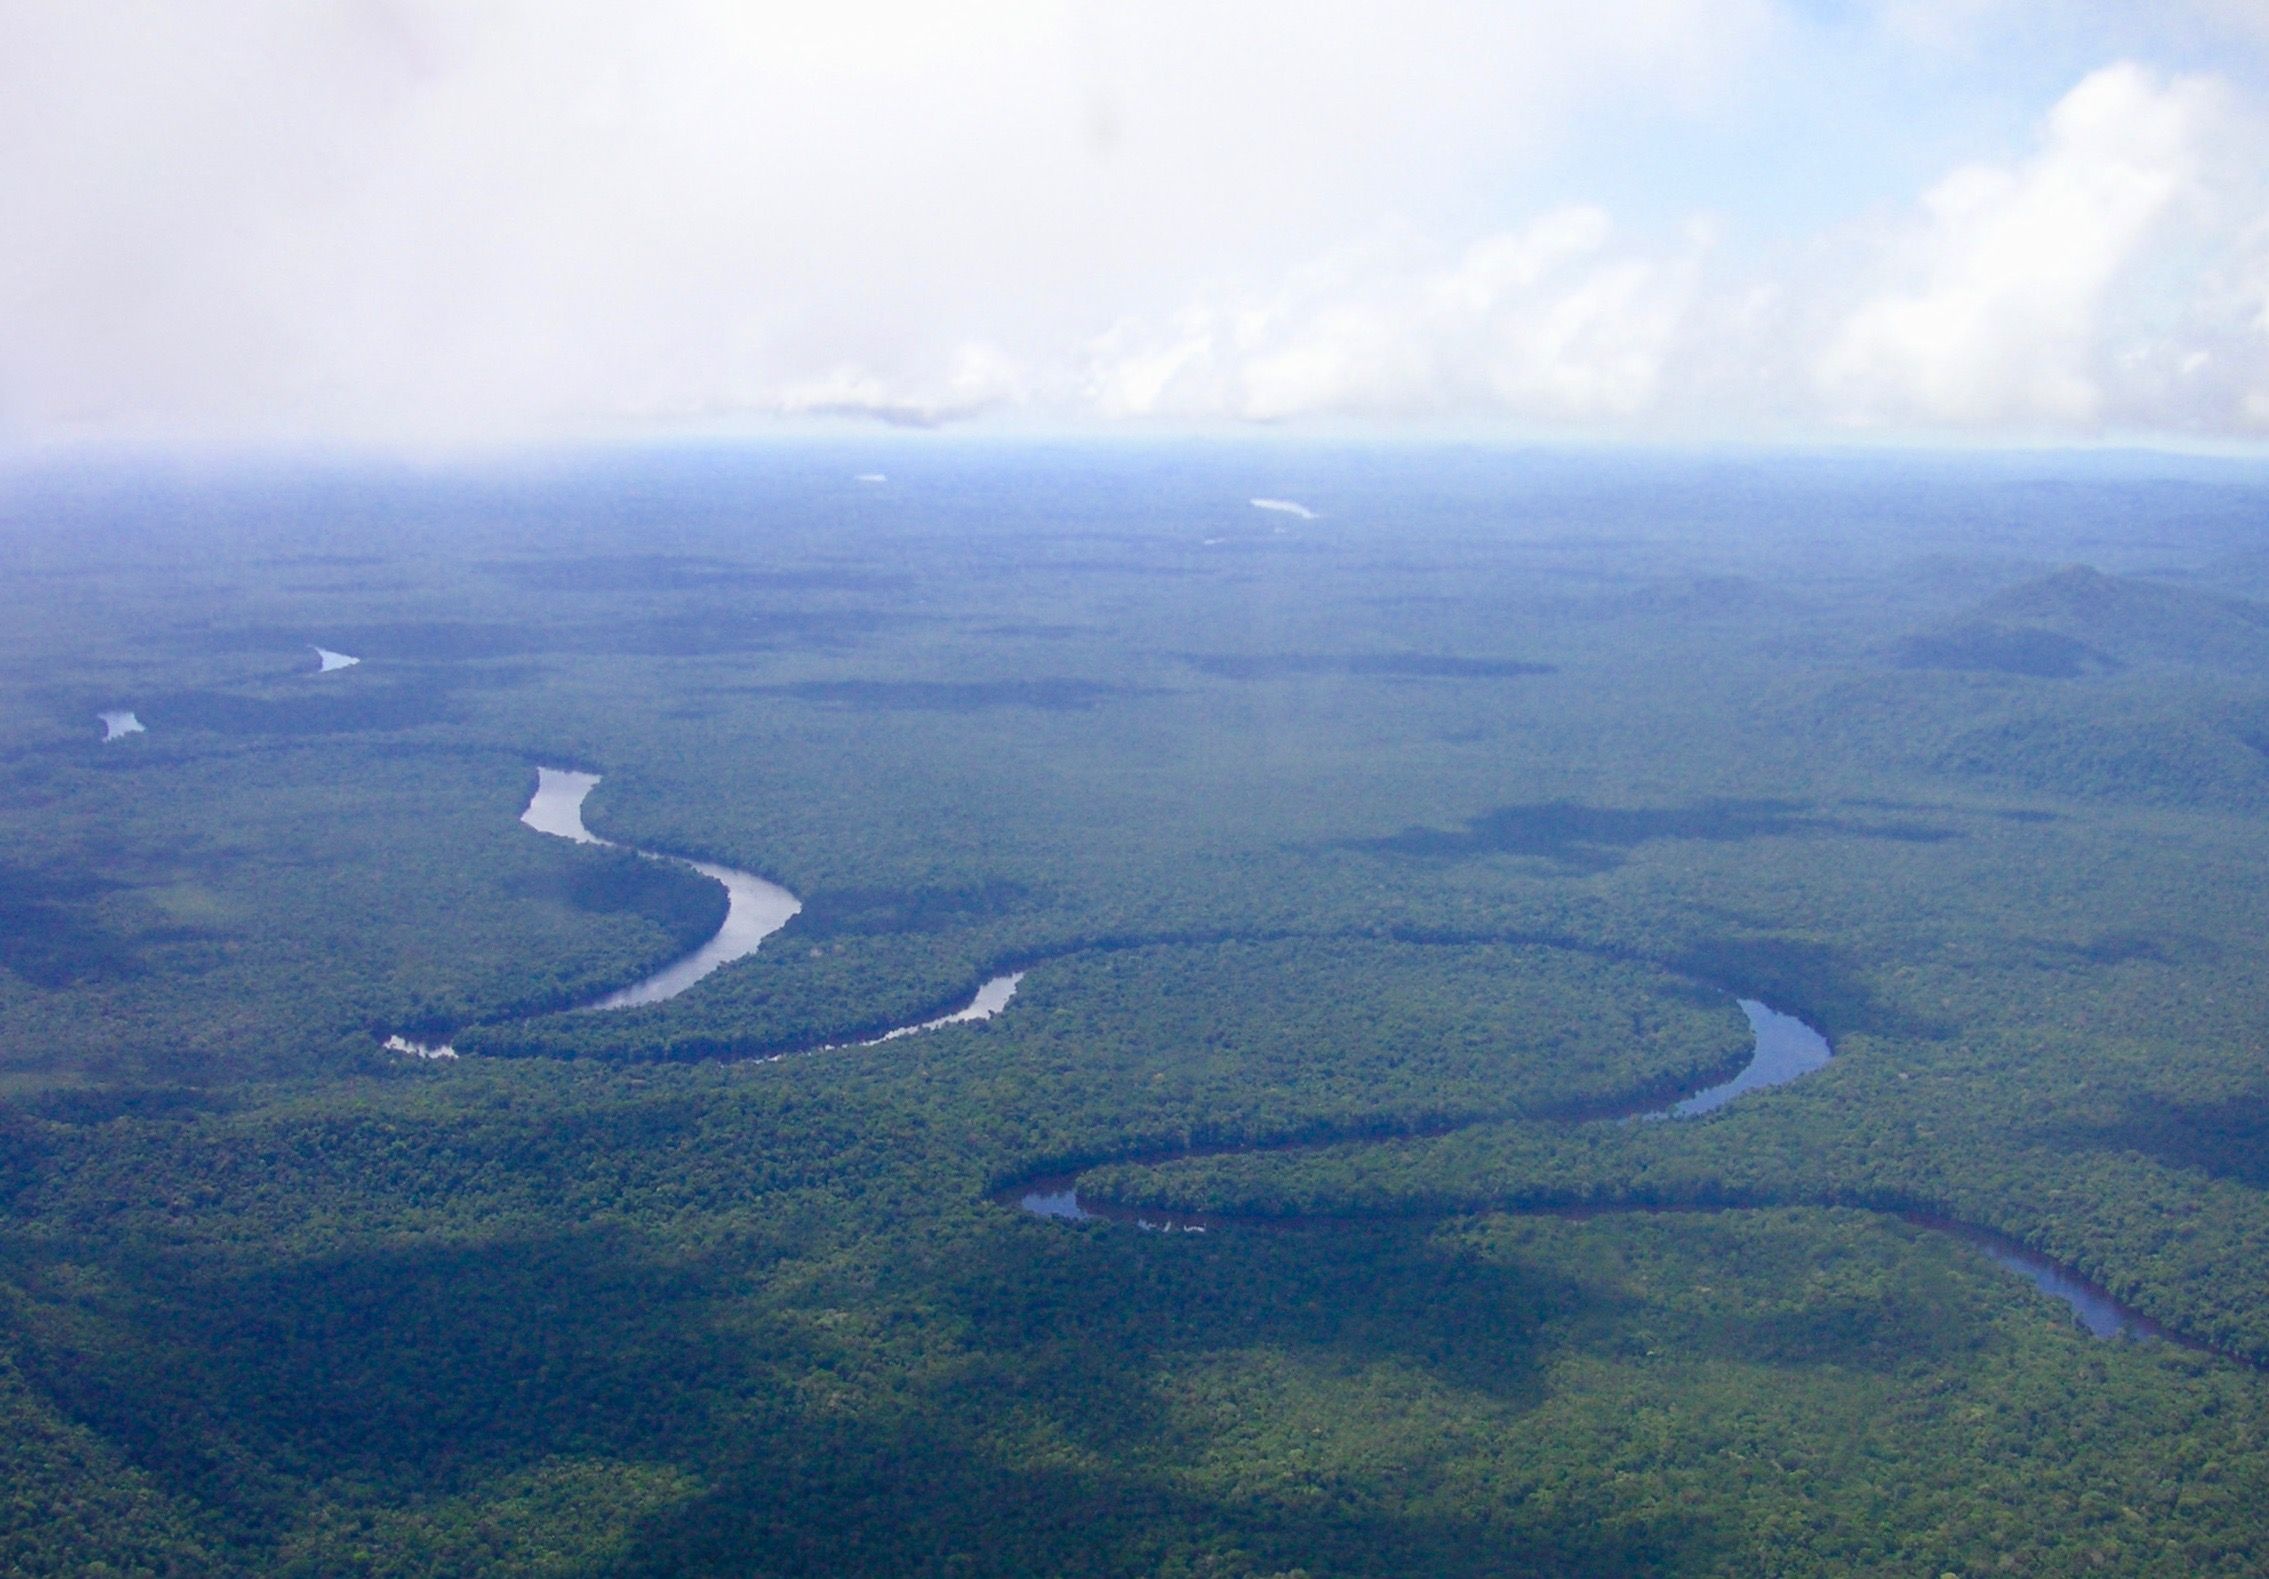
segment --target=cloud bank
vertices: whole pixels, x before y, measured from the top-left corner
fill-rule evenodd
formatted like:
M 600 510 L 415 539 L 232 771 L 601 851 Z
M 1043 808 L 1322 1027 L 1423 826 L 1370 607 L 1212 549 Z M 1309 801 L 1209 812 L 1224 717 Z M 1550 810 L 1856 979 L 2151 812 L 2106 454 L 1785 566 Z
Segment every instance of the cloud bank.
M 1925 193 L 1911 229 L 1890 250 L 1887 287 L 1852 310 L 1819 359 L 1819 379 L 1828 396 L 1856 419 L 1904 416 L 1969 425 L 2009 421 L 2085 427 L 2108 415 L 2212 422 L 2212 401 L 2184 401 L 2179 384 L 2221 363 L 2263 369 L 2240 313 L 2222 323 L 2183 321 L 2182 309 L 2197 307 L 2206 267 L 2236 265 L 2248 244 L 2245 205 L 2229 202 L 2208 175 L 2209 152 L 2218 139 L 2239 132 L 2219 84 L 2205 77 L 2164 81 L 2129 63 L 2094 72 L 2048 114 L 2037 153 L 2016 164 L 1970 166 L 1951 173 Z M 2179 271 L 2171 299 L 2146 278 L 2153 266 Z
M 2258 15 L 2232 0 L 2146 9 L 2076 2 L 2053 15 L 2069 59 L 2019 73 L 1985 42 L 2050 14 L 2027 0 L 1895 0 L 1834 23 L 1774 0 L 1333 0 L 1241 6 L 1006 0 L 945 8 L 866 0 L 825 8 L 699 0 L 465 6 L 430 0 L 134 6 L 0 7 L 0 449 L 75 440 L 460 444 L 702 431 L 844 416 L 921 426 L 967 421 L 1220 426 L 1316 422 L 1646 436 L 1882 432 L 1988 438 L 2269 435 L 2269 196 Z M 1972 135 L 1933 170 L 1907 169 L 1933 112 Z M 1923 96 L 1910 116 L 1868 111 L 1861 85 L 1886 79 Z M 1848 73 L 1850 113 L 1820 115 Z

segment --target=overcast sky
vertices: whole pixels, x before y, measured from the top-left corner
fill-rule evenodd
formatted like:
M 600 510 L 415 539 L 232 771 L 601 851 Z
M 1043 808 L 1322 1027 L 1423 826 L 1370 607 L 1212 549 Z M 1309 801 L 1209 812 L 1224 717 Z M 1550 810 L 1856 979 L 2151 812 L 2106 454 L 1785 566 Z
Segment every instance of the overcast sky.
M 1226 0 L 634 3 L 0 0 L 0 450 L 70 443 L 463 445 L 768 430 L 821 417 L 1022 428 L 1502 434 L 1521 438 L 2240 443 L 2269 442 L 2269 0 Z

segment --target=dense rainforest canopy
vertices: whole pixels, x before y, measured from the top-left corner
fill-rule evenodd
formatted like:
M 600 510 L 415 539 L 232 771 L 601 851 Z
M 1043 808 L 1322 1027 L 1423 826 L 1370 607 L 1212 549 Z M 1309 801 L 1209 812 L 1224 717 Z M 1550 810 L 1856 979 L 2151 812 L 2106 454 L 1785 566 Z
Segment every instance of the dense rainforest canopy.
M 32 1574 L 2257 1574 L 2269 1565 L 2269 1116 L 2269 474 L 2231 463 L 2153 459 L 1610 458 L 1439 448 L 983 446 L 912 442 L 620 456 L 507 471 L 19 474 L 0 492 L 0 1570 Z M 683 865 L 542 836 L 517 822 L 542 764 L 601 774 L 583 814 L 609 840 L 760 872 L 804 905 L 761 949 L 662 1004 L 577 1013 L 712 934 L 724 894 Z M 1691 1121 L 1614 1122 L 1741 1067 L 1745 997 L 1800 1015 L 1834 1042 L 1826 1068 Z M 2044 1252 L 2185 1341 L 2105 1341 L 1936 1219 Z M 1087 1200 L 1203 1214 L 1203 1234 L 1020 1212 L 1019 1185 L 1064 1174 Z M 869 1047 L 816 1051 L 931 1017 L 1021 968 L 1005 1012 Z M 454 1061 L 386 1052 L 393 1035 L 450 1042 Z M 97 714 L 122 708 L 147 727 L 107 742 Z

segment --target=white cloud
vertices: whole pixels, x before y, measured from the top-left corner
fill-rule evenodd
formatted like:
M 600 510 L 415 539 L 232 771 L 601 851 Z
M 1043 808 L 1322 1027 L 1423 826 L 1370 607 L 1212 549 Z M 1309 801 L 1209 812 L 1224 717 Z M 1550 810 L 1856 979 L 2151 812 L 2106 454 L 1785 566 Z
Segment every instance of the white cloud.
M 2001 126 L 2042 103 L 2025 71 L 1994 77 L 2003 44 L 2048 28 L 2147 34 L 2154 13 L 2128 0 L 1882 0 L 1850 26 L 1802 20 L 1790 0 L 981 1 L 944 8 L 902 0 L 656 0 L 632 9 L 590 0 L 363 0 L 323 7 L 286 0 L 0 7 L 0 450 L 55 437 L 482 442 L 848 415 L 925 425 L 1001 413 L 1073 420 L 1507 422 L 1620 432 L 1812 432 L 1833 420 L 1971 432 L 2253 432 L 2269 424 L 2269 160 L 2251 78 L 2174 77 L 2134 64 L 2094 71 L 2050 110 L 2030 150 L 1990 147 L 1923 193 L 1856 192 L 1865 219 L 1822 227 L 1816 192 L 1854 168 L 1901 182 L 1907 124 L 1819 125 L 1820 72 L 1963 73 L 1971 127 Z M 2260 0 L 2180 0 L 2183 37 L 2242 38 Z M 1685 222 L 1706 192 L 1714 224 Z
M 1032 395 L 1101 324 L 1160 313 L 1210 288 L 1248 286 L 1385 223 L 1463 227 L 1476 174 L 1527 167 L 1599 105 L 1698 102 L 1759 34 L 1771 0 L 1322 0 L 1266 5 L 996 0 L 942 7 L 905 0 L 656 0 L 633 8 L 582 0 L 465 6 L 438 0 L 0 6 L 0 442 L 48 432 L 493 437 L 605 423 L 837 408 L 928 420 Z
M 1269 295 L 1189 308 L 1158 329 L 1124 323 L 1094 344 L 1086 394 L 1107 414 L 1276 420 L 1313 415 L 1411 417 L 1493 413 L 1562 421 L 1632 416 L 1651 407 L 1693 289 L 1692 255 L 1655 258 L 1614 251 L 1609 217 L 1597 208 L 1575 207 L 1546 213 L 1520 229 L 1488 235 L 1445 257 L 1408 241 L 1343 251 L 1305 266 Z
M 1013 361 L 993 346 L 975 342 L 963 345 L 937 377 L 914 383 L 892 381 L 863 368 L 839 367 L 823 377 L 789 386 L 771 405 L 778 414 L 793 416 L 814 415 L 867 417 L 899 426 L 931 427 L 977 416 L 1025 401 L 1024 373 Z
M 2209 144 L 2228 116 L 2223 94 L 2209 78 L 2166 79 L 2125 63 L 2092 73 L 2053 108 L 2035 157 L 2016 165 L 1975 165 L 1949 175 L 1925 196 L 1915 232 L 1890 248 L 1892 283 L 1850 313 L 1818 362 L 1818 380 L 1831 401 L 1854 418 L 1950 424 L 2088 425 L 2106 415 L 2105 365 L 2128 304 L 2118 293 L 2154 250 L 2173 244 L 2201 197 Z

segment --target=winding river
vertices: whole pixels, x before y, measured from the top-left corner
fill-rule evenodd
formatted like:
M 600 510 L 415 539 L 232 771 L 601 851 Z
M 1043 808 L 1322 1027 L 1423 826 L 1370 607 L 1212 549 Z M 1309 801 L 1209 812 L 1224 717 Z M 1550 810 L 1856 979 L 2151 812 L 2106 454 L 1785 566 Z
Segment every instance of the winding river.
M 1755 999 L 1740 999 L 1739 1004 L 1753 1031 L 1751 1059 L 1731 1078 L 1701 1089 L 1663 1108 L 1608 1114 L 1600 1120 L 1624 1123 L 1684 1119 L 1711 1112 L 1747 1092 L 1781 1084 L 1824 1066 L 1833 1055 L 1825 1036 L 1798 1018 L 1772 1009 Z M 1274 1226 L 1261 1219 L 1127 1207 L 1115 1203 L 1081 1200 L 1076 1187 L 1077 1172 L 1038 1176 L 1001 1190 L 995 1198 L 1039 1216 L 1068 1221 L 1114 1221 L 1160 1231 L 1203 1232 L 1234 1225 Z M 1191 1151 L 1180 1156 L 1220 1155 L 1307 1147 L 1258 1145 L 1218 1151 Z M 1181 1159 L 1170 1154 L 1126 1160 L 1159 1163 Z M 1424 1138 L 1419 1136 L 1394 1136 L 1389 1139 Z
M 634 983 L 577 1006 L 578 1012 L 597 1012 L 656 1003 L 675 997 L 724 965 L 753 953 L 803 908 L 789 890 L 751 873 L 692 858 L 634 849 L 643 858 L 678 862 L 723 885 L 728 897 L 727 914 L 717 933 L 690 953 Z M 2207 1347 L 2152 1320 L 2081 1275 L 2016 1241 L 1976 1226 L 1919 1212 L 1905 1212 L 1904 1221 L 1960 1240 L 2067 1306 L 2078 1324 L 2095 1337 L 2158 1339 L 2201 1350 Z M 1609 1116 L 1615 1122 L 1681 1121 L 1703 1117 L 1750 1093 L 1788 1083 L 1828 1065 L 1834 1054 L 1825 1036 L 1799 1018 L 1747 998 L 1737 1000 L 1752 1029 L 1752 1056 L 1737 1074 L 1657 1109 Z M 1076 1172 L 1032 1177 L 997 1190 L 994 1200 L 1039 1217 L 1065 1222 L 1114 1222 L 1160 1232 L 1203 1233 L 1223 1228 L 1256 1229 L 1299 1227 L 1352 1219 L 1316 1219 L 1297 1224 L 1213 1214 L 1166 1211 L 1081 1199 Z M 625 849 L 592 833 L 583 821 L 582 806 L 601 775 L 539 766 L 537 787 L 520 820 L 534 831 L 582 844 Z M 970 1004 L 955 1012 L 896 1028 L 863 1041 L 810 1048 L 807 1053 L 873 1047 L 937 1028 L 988 1019 L 1007 1007 L 1024 975 L 1021 970 L 984 981 Z M 1692 1209 L 1736 1211 L 1741 1207 L 1673 1208 L 1636 1204 L 1534 1209 L 1529 1215 L 1579 1217 Z M 455 1059 L 458 1053 L 446 1043 L 426 1044 L 397 1035 L 383 1043 L 387 1050 L 422 1059 Z M 782 1053 L 752 1061 L 773 1062 L 796 1054 Z M 1132 1160 L 1165 1162 L 1173 1156 L 1151 1156 Z M 1295 1148 L 1254 1146 L 1242 1151 Z
M 2095 1338 L 2154 1339 L 2205 1351 L 2210 1347 L 2165 1327 L 2068 1267 L 2006 1236 L 1962 1222 L 1921 1212 L 1896 1213 L 1907 1223 L 1956 1238 L 2067 1306 L 2077 1324 Z M 1734 1076 L 1658 1109 L 1610 1117 L 1616 1122 L 1684 1120 L 1708 1114 L 1751 1092 L 1784 1084 L 1827 1065 L 1833 1053 L 1825 1036 L 1799 1019 L 1750 998 L 1738 1002 L 1753 1031 L 1751 1060 Z M 1355 1219 L 1322 1218 L 1279 1220 L 1129 1206 L 1114 1202 L 1081 1199 L 1074 1171 L 1030 1178 L 997 1191 L 994 1200 L 1036 1216 L 1063 1222 L 1111 1222 L 1163 1233 L 1205 1233 L 1223 1229 L 1276 1230 L 1345 1224 Z M 1675 1207 L 1635 1203 L 1554 1208 L 1506 1208 L 1507 1214 L 1586 1219 L 1600 1216 L 1745 1209 L 1737 1206 Z M 1180 1156 L 1217 1155 L 1306 1148 L 1255 1146 L 1212 1152 L 1190 1151 Z M 1163 1163 L 1179 1157 L 1151 1156 L 1126 1160 Z

